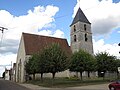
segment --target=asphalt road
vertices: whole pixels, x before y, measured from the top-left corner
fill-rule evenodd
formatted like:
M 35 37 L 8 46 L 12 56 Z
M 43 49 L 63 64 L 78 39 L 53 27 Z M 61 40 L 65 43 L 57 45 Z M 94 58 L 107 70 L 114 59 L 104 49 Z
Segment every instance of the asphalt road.
M 10 81 L 4 80 L 0 80 L 0 90 L 29 90 L 31 89 L 27 89 L 27 88 L 22 86 Z

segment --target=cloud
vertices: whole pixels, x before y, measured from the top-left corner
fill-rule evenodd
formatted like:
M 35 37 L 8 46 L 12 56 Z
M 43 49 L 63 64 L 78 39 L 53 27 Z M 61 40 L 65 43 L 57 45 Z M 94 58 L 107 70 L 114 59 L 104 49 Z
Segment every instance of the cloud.
M 64 37 L 64 33 L 61 30 L 57 29 L 54 23 L 55 20 L 54 17 L 59 10 L 59 8 L 55 6 L 51 5 L 49 5 L 45 7 L 43 6 L 37 6 L 32 10 L 28 10 L 26 15 L 15 16 L 13 15 L 8 11 L 4 10 L 0 10 L 0 26 L 2 26 L 8 28 L 8 30 L 5 30 L 3 34 L 3 39 L 2 37 L 2 33 L 0 31 L 0 65 L 9 64 L 10 64 L 12 60 L 12 62 L 16 62 L 16 60 L 17 52 L 21 36 L 22 32 L 38 34 L 43 35 L 58 37 Z M 0 67 L 0 71 L 3 70 L 4 67 Z M 2 43 L 1 42 L 1 37 L 2 39 Z
M 17 62 L 16 61 L 16 54 L 8 53 L 4 54 L 5 55 L 1 54 L 0 55 L 0 60 L 3 60 L 1 61 L 3 62 L 0 61 L 0 65 L 10 65 L 12 60 L 13 63 Z
M 57 30 L 54 32 L 53 32 L 50 30 L 45 30 L 39 31 L 40 36 L 41 35 L 50 36 L 61 38 L 64 38 L 65 36 L 64 37 L 64 32 L 58 29 L 59 30 Z
M 63 38 L 64 38 L 64 32 L 63 32 L 60 30 L 56 30 L 53 35 L 54 37 Z
M 120 31 L 117 32 L 120 33 Z
M 93 34 L 97 36 L 100 35 L 104 35 L 112 33 L 112 29 L 113 31 L 117 26 L 117 22 L 114 21 L 115 19 L 111 17 L 110 18 L 108 17 L 109 18 L 99 20 L 95 20 L 92 24 L 92 28 Z
M 48 28 L 53 28 L 55 29 L 54 19 L 54 17 L 59 10 L 59 8 L 55 6 L 54 6 L 49 5 L 45 7 L 43 6 L 38 6 L 34 7 L 34 10 L 28 10 L 28 13 L 26 15 L 16 16 L 13 15 L 8 12 L 9 11 L 4 10 L 0 10 L 0 26 L 2 26 L 8 28 L 8 30 L 5 30 L 4 33 L 1 46 L 0 48 L 0 52 L 3 54 L 4 53 L 12 52 L 13 53 L 17 53 L 17 50 L 19 43 L 22 32 L 38 34 L 46 35 L 51 36 L 60 37 L 64 37 L 64 33 L 63 32 L 59 30 L 60 33 L 56 35 L 57 31 L 58 32 L 57 28 L 55 32 L 55 30 L 54 31 L 49 29 L 48 31 Z M 0 32 L 0 37 L 2 37 L 2 35 Z M 45 29 L 47 30 L 44 30 Z
M 99 52 L 107 52 L 111 55 L 113 55 L 119 58 L 120 58 L 120 53 L 119 55 L 120 47 L 119 45 L 118 47 L 118 43 L 110 44 L 105 44 L 104 39 L 101 39 L 97 41 L 93 40 L 93 44 L 94 52 L 95 54 Z
M 2 54 L 10 52 L 15 53 L 13 54 L 17 53 L 18 46 L 19 42 L 18 40 L 6 39 L 7 40 L 3 40 L 1 44 L 0 51 L 1 55 Z
M 88 19 L 92 24 L 92 31 L 94 36 L 99 35 L 107 35 L 111 33 L 112 31 L 118 27 L 120 27 L 120 21 L 119 23 L 120 15 L 120 9 L 119 11 L 120 6 L 120 2 L 118 3 L 113 3 L 112 0 L 100 0 L 102 1 L 96 0 L 80 0 L 80 2 L 79 4 L 79 0 L 77 0 L 77 3 L 75 7 L 74 8 L 74 12 L 73 17 L 74 17 L 77 11 L 79 6 L 80 6 L 83 11 Z
M 48 5 L 48 6 L 45 7 L 41 6 L 34 7 L 34 8 L 33 12 L 32 10 L 29 10 L 27 15 L 22 15 L 17 17 L 12 15 L 7 11 L 3 11 L 7 13 L 6 17 L 3 18 L 5 18 L 9 16 L 10 19 L 8 20 L 9 22 L 9 24 L 5 23 L 6 24 L 2 26 L 8 26 L 6 27 L 10 30 L 6 31 L 6 38 L 9 39 L 7 38 L 12 39 L 19 39 L 21 35 L 21 32 L 34 33 L 38 33 L 38 29 L 42 29 L 44 26 L 53 22 L 54 22 L 54 18 L 55 14 L 59 11 L 59 8 L 57 7 Z M 3 16 L 4 14 L 0 14 L 1 17 L 1 15 Z M 13 37 L 10 36 L 13 35 Z
M 50 30 L 41 30 L 43 31 L 39 31 L 40 36 L 41 35 L 50 36 L 52 35 L 52 31 Z

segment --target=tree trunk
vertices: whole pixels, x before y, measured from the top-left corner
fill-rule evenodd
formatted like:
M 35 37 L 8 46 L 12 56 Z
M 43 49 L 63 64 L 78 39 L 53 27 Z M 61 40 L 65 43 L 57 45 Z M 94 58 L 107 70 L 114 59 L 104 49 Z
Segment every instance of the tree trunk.
M 41 73 L 41 82 L 43 82 L 43 73 Z
M 90 71 L 88 71 L 88 78 L 90 78 Z
M 104 72 L 103 75 L 103 81 L 105 78 L 105 73 L 107 72 Z
M 117 70 L 116 74 L 117 72 L 117 79 L 119 79 L 119 72 Z
M 80 78 L 82 81 L 82 72 L 80 72 Z
M 41 73 L 41 81 L 43 78 L 43 73 Z
M 55 76 L 55 72 L 52 73 L 53 77 L 52 77 L 54 80 Z
M 33 74 L 33 80 L 35 80 L 35 74 Z

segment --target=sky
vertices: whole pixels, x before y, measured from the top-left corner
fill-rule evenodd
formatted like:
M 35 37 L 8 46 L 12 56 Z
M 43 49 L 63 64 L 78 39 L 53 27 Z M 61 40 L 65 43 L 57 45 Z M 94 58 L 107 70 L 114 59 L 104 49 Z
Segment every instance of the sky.
M 0 77 L 5 69 L 5 67 L 1 65 L 8 65 L 10 66 L 6 66 L 6 68 L 10 68 L 11 62 L 14 63 L 16 62 L 17 53 L 22 32 L 29 33 L 37 34 L 41 35 L 57 37 L 62 38 L 66 38 L 70 46 L 70 25 L 79 7 L 81 8 L 88 19 L 91 23 L 91 27 L 93 36 L 93 43 L 94 53 L 102 52 L 106 51 L 111 55 L 117 56 L 115 57 L 120 58 L 120 53 L 119 55 L 120 48 L 117 43 L 120 43 L 120 9 L 119 11 L 120 5 L 120 0 L 11 0 L 0 0 L 0 27 L 4 27 L 9 29 L 8 30 L 4 30 L 4 33 L 0 32 Z

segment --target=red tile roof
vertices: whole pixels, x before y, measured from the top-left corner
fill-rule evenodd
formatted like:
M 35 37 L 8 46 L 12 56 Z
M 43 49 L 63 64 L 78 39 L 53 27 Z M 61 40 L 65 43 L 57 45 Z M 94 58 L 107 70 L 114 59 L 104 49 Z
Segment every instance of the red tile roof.
M 31 55 L 39 51 L 40 51 L 47 46 L 53 43 L 58 43 L 65 52 L 65 53 L 69 55 L 70 54 L 72 53 L 70 48 L 66 39 L 52 37 L 39 35 L 24 33 L 22 33 L 24 42 L 26 55 Z

